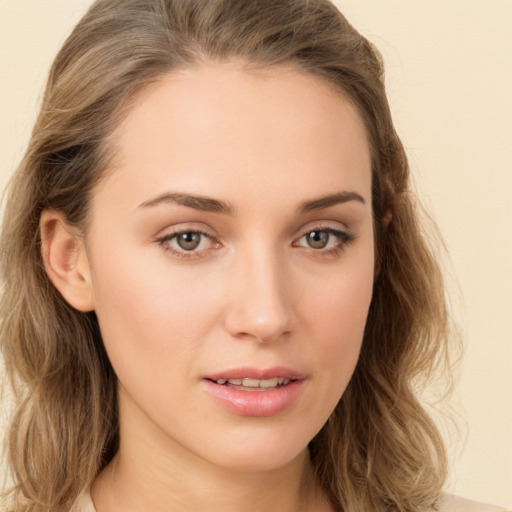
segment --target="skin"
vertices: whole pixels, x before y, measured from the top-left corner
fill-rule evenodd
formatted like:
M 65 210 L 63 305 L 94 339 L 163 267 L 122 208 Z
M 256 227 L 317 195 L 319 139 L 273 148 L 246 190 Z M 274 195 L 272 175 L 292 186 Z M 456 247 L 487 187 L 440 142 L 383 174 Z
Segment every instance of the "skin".
M 45 212 L 42 222 L 46 268 L 53 281 L 70 303 L 81 310 L 96 310 L 108 354 L 119 379 L 121 442 L 119 454 L 94 483 L 91 494 L 98 512 L 110 510 L 194 511 L 331 510 L 312 476 L 307 445 L 324 424 L 344 392 L 357 362 L 373 286 L 374 262 L 370 153 L 363 123 L 352 104 L 317 78 L 288 68 L 250 70 L 233 63 L 215 63 L 192 68 L 169 75 L 138 97 L 114 137 L 118 152 L 117 165 L 100 184 L 92 200 L 90 225 L 84 238 L 74 236 L 57 212 Z M 205 376 L 239 367 L 266 368 L 284 366 L 305 375 L 299 395 L 288 408 L 268 417 L 250 417 L 234 413 L 211 398 L 204 385 Z M 205 211 L 181 204 L 183 195 L 213 198 L 231 211 Z M 176 242 L 175 232 L 204 232 L 196 249 L 186 251 Z M 179 194 L 178 201 L 154 200 L 168 193 Z M 328 196 L 337 196 L 322 206 L 317 200 Z

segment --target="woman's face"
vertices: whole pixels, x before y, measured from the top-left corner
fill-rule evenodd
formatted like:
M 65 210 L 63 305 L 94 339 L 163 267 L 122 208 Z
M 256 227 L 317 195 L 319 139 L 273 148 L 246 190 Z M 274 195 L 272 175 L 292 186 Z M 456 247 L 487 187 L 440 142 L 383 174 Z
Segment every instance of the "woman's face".
M 247 71 L 232 64 L 210 64 L 171 74 L 138 97 L 114 137 L 119 151 L 116 167 L 98 187 L 91 206 L 91 224 L 85 240 L 95 307 L 107 351 L 119 379 L 122 441 L 137 439 L 149 453 L 152 449 L 229 468 L 257 470 L 280 468 L 298 458 L 326 421 L 345 390 L 358 359 L 373 283 L 374 259 L 369 148 L 362 122 L 352 104 L 314 77 L 285 68 Z

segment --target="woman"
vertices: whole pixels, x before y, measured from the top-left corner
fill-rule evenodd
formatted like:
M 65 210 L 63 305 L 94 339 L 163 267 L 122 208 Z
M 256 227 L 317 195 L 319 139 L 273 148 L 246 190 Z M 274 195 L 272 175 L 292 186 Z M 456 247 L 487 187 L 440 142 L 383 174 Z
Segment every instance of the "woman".
M 326 1 L 283 0 L 231 1 L 99 0 L 82 19 L 55 60 L 30 145 L 11 186 L 2 235 L 2 348 L 18 406 L 9 432 L 9 457 L 15 485 L 11 493 L 13 510 L 181 510 L 379 511 L 498 510 L 441 495 L 447 465 L 440 435 L 413 392 L 446 363 L 448 323 L 440 270 L 420 228 L 409 188 L 407 160 L 392 123 L 385 95 L 379 53 Z

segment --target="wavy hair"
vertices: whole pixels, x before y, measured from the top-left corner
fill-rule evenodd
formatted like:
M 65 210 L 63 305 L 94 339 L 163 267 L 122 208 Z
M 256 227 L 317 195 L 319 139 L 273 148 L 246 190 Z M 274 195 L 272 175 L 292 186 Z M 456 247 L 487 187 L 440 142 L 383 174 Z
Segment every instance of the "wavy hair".
M 310 443 L 313 466 L 336 511 L 433 511 L 446 476 L 446 457 L 441 436 L 417 396 L 418 386 L 428 381 L 447 360 L 448 319 L 443 282 L 435 252 L 440 241 L 426 235 L 418 220 L 418 206 L 410 189 L 408 160 L 393 125 L 386 95 L 380 54 L 328 0 L 97 0 L 78 24 L 53 62 L 39 115 L 27 150 L 9 186 L 0 245 L 3 292 L 0 305 L 1 347 L 16 406 L 7 436 L 7 457 L 14 484 L 9 494 L 12 511 L 67 512 L 117 452 L 119 436 L 116 377 L 105 352 L 95 313 L 80 313 L 67 304 L 50 282 L 42 264 L 39 220 L 44 209 L 60 210 L 72 225 L 86 230 L 90 198 L 113 158 L 110 137 L 137 94 L 167 73 L 203 62 L 237 60 L 262 67 L 288 65 L 323 79 L 357 106 L 369 136 L 372 160 L 372 192 L 377 264 L 374 290 L 359 361 L 347 389 L 322 431 Z

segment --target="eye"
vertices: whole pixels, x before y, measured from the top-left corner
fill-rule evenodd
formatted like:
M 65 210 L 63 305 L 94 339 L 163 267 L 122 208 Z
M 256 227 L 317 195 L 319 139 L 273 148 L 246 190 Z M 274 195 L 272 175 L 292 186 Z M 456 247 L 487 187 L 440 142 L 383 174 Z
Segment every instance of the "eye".
M 308 232 L 301 237 L 298 241 L 293 244 L 296 246 L 309 248 L 317 251 L 334 251 L 342 249 L 356 238 L 353 235 L 344 231 L 331 228 L 318 228 Z
M 165 251 L 170 252 L 179 257 L 191 257 L 195 256 L 200 257 L 203 253 L 212 249 L 219 248 L 220 244 L 214 240 L 209 234 L 201 231 L 188 229 L 190 230 L 185 230 L 177 231 L 165 235 L 157 240 L 157 242 Z
M 307 244 L 310 247 L 314 249 L 324 249 L 329 243 L 331 236 L 330 232 L 318 230 L 320 231 L 313 231 L 305 235 L 305 240 Z
M 195 232 L 185 232 L 183 233 L 179 233 L 175 235 L 175 240 L 177 245 L 182 249 L 186 251 L 192 251 L 196 249 L 200 246 L 202 240 L 203 234 Z

